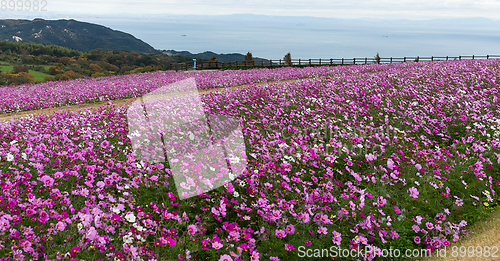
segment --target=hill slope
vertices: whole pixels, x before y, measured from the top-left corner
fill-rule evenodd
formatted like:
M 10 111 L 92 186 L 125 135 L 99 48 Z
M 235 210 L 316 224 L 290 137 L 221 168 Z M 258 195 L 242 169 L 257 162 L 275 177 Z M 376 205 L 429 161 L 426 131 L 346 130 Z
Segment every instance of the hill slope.
M 50 45 L 57 45 L 81 51 L 87 51 L 98 48 L 113 50 L 119 50 L 134 51 L 152 53 L 157 53 L 158 51 L 148 44 L 130 34 L 108 28 L 104 26 L 90 23 L 77 21 L 72 19 L 68 20 L 46 20 L 37 18 L 33 20 L 0 20 L 0 39 L 4 40 L 20 42 L 29 42 Z

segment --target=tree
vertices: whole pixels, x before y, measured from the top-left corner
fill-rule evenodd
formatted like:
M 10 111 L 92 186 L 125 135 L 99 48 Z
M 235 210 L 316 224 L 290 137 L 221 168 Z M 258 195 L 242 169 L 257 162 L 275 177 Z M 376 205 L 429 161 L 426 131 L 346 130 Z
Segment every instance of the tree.
M 45 76 L 43 82 L 51 81 L 55 81 L 55 79 L 53 77 L 49 76 Z
M 380 64 L 380 59 L 381 59 L 379 55 L 379 53 L 377 53 L 375 57 L 374 55 L 374 59 L 376 64 Z
M 12 74 L 10 79 L 12 84 L 21 84 L 30 83 L 34 83 L 34 77 L 36 77 L 32 74 L 24 72 L 18 72 L 20 73 Z
M 252 53 L 251 52 L 247 52 L 247 53 L 244 58 L 245 60 L 245 64 L 253 64 L 254 60 L 253 59 Z
M 287 53 L 284 57 L 284 61 L 286 65 L 291 66 L 292 64 L 291 54 L 289 53 Z
M 103 69 L 98 65 L 94 63 L 93 63 L 89 65 L 89 69 L 95 72 L 101 72 Z
M 216 56 L 214 55 L 210 58 L 209 63 L 209 67 L 216 66 L 217 63 Z
M 54 75 L 61 74 L 64 72 L 56 66 L 51 66 L 48 71 L 50 73 L 48 74 Z
M 71 58 L 69 57 L 62 57 L 58 59 L 58 62 L 64 64 L 64 65 L 68 65 L 70 62 Z

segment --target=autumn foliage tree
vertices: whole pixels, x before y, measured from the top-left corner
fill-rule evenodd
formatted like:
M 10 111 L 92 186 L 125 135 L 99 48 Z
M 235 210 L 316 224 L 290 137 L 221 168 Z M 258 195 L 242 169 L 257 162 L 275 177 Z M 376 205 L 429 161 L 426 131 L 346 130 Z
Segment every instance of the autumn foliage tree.
M 15 85 L 28 83 L 32 83 L 36 82 L 34 80 L 35 76 L 32 74 L 25 72 L 18 72 L 20 73 L 15 73 L 10 75 L 10 83 Z

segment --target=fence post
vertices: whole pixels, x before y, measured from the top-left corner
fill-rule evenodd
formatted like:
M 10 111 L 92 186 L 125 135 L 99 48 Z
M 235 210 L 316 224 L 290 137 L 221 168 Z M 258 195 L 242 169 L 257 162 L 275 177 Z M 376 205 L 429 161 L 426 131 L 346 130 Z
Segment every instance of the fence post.
M 280 58 L 279 63 L 280 67 L 282 65 L 281 60 Z
M 406 62 L 406 57 L 404 57 L 404 62 Z
M 431 61 L 433 61 L 433 56 L 431 56 Z
M 342 65 L 344 65 L 344 58 L 342 58 Z
M 353 58 L 353 64 L 355 64 L 355 58 Z
M 309 65 L 311 65 L 311 59 L 309 59 Z
M 474 60 L 474 55 L 472 55 L 472 60 Z
M 321 57 L 319 60 L 319 65 L 321 65 Z
M 461 60 L 461 56 L 459 56 L 459 60 Z
M 300 67 L 301 63 L 301 59 L 299 57 L 299 64 L 298 64 Z
M 270 66 L 272 69 L 272 58 L 270 61 Z
M 446 60 L 448 61 L 448 56 L 446 56 Z
M 489 55 L 486 55 L 486 59 L 489 59 Z
M 365 57 L 365 66 L 367 63 L 367 57 Z
M 394 62 L 393 61 L 393 58 L 391 56 L 390 58 L 390 63 Z
M 333 65 L 333 60 L 334 59 L 330 58 L 330 65 Z

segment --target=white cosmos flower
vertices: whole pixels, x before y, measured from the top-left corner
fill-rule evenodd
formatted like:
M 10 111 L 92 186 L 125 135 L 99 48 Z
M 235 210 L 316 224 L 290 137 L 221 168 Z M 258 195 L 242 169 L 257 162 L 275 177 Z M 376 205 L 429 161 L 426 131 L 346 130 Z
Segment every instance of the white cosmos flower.
M 125 235 L 123 238 L 124 243 L 131 244 L 133 241 L 132 234 L 130 231 L 129 234 Z
M 139 231 L 143 231 L 144 229 L 142 226 L 134 224 L 133 226 Z
M 8 153 L 6 159 L 7 157 L 7 161 L 13 161 L 14 157 L 11 153 Z
M 78 230 L 82 230 L 83 228 L 83 224 L 82 223 L 78 223 L 77 226 Z
M 234 197 L 239 197 L 239 193 L 235 191 L 233 194 Z
M 130 213 L 126 215 L 125 218 L 126 220 L 132 223 L 134 223 L 136 220 L 136 218 L 133 213 Z
M 231 164 L 238 163 L 240 162 L 240 158 L 238 157 L 232 157 L 234 158 L 229 158 Z

